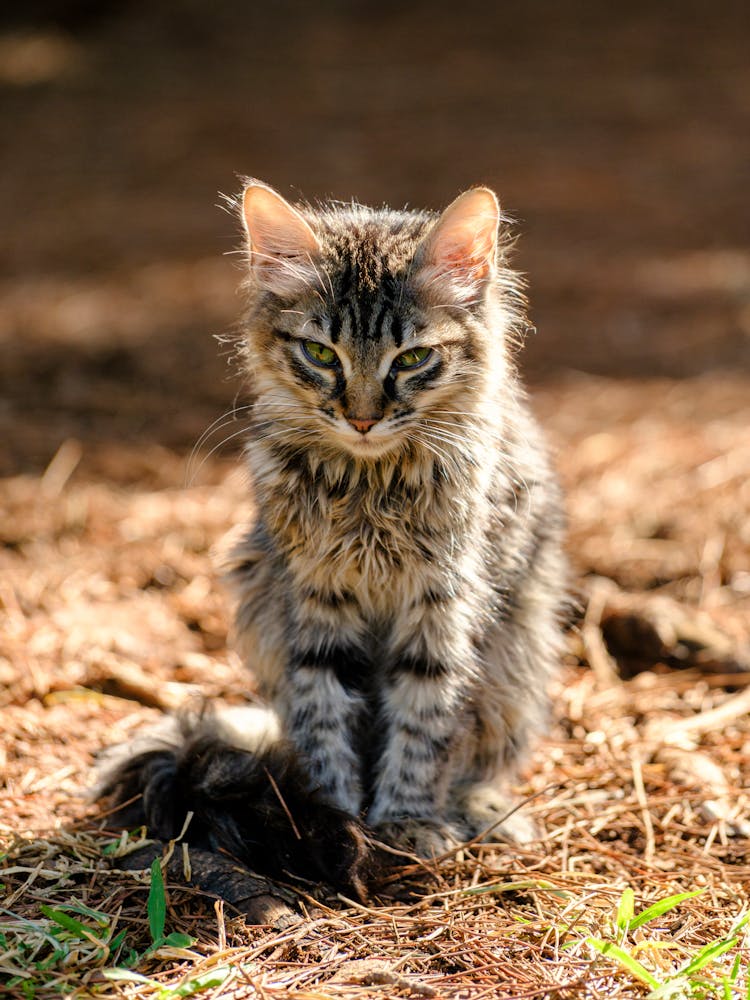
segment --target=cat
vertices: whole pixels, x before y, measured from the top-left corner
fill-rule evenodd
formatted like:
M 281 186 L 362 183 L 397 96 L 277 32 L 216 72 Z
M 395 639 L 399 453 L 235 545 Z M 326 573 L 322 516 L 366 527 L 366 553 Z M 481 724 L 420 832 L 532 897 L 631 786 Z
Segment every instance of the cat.
M 350 843 L 346 864 L 362 864 L 364 836 L 371 830 L 381 839 L 427 857 L 470 837 L 525 839 L 533 830 L 521 814 L 508 815 L 507 784 L 547 717 L 547 683 L 559 662 L 566 585 L 561 498 L 539 427 L 531 415 L 514 363 L 514 347 L 524 331 L 524 296 L 507 262 L 508 241 L 497 198 L 487 187 L 470 188 L 438 215 L 334 203 L 327 206 L 292 205 L 268 185 L 252 179 L 236 202 L 244 228 L 247 257 L 247 305 L 240 348 L 251 394 L 246 452 L 257 509 L 255 521 L 231 554 L 228 577 L 237 599 L 235 644 L 273 710 L 272 725 L 296 759 L 294 802 L 305 785 L 309 799 L 338 818 Z M 260 752 L 255 727 L 227 726 L 219 720 L 188 722 L 159 749 L 134 751 L 110 773 L 106 786 L 121 800 L 144 791 L 143 819 L 153 822 L 169 798 L 173 828 L 193 805 L 199 785 L 206 809 L 227 791 L 241 813 L 259 793 L 245 773 Z M 210 814 L 214 847 L 221 846 L 221 805 Z M 283 767 L 272 781 L 285 807 Z M 250 837 L 243 827 L 230 845 Z

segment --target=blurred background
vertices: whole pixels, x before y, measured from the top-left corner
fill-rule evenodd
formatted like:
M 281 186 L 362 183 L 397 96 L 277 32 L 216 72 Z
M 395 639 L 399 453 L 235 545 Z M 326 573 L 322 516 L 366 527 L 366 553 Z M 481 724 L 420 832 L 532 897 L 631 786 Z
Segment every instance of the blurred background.
M 750 373 L 750 9 L 744 0 L 699 3 L 682 0 L 597 4 L 582 0 L 437 3 L 298 2 L 30 0 L 5 4 L 0 13 L 1 172 L 0 177 L 0 473 L 41 471 L 66 438 L 84 442 L 87 461 L 107 464 L 106 444 L 156 445 L 183 452 L 238 391 L 212 335 L 227 331 L 238 314 L 237 225 L 219 206 L 219 192 L 236 192 L 242 173 L 265 179 L 288 197 L 327 198 L 438 208 L 477 181 L 495 187 L 520 236 L 515 263 L 528 275 L 534 325 L 523 359 L 528 377 L 537 384 L 575 372 L 633 379 L 693 377 L 706 372 Z

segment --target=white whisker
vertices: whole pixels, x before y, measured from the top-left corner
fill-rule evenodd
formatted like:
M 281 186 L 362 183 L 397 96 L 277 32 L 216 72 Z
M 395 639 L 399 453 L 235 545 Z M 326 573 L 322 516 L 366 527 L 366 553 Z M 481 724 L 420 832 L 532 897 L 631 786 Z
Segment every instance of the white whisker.
M 244 427 L 223 439 L 206 454 L 187 483 L 187 487 L 191 487 L 202 469 L 209 459 L 221 448 L 229 442 L 239 436 L 248 432 L 249 427 Z
M 186 480 L 190 477 L 191 469 L 193 463 L 200 449 L 207 440 L 213 435 L 232 423 L 238 418 L 238 414 L 244 411 L 252 409 L 254 404 L 252 403 L 237 407 L 236 405 L 215 419 L 201 434 L 195 443 L 192 448 L 186 464 Z

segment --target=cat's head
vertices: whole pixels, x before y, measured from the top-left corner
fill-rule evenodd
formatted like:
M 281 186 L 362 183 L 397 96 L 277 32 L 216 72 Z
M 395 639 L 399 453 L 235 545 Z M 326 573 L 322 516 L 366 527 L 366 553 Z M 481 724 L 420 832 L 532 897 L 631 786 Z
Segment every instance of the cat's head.
M 499 206 L 493 191 L 480 186 L 461 195 L 439 217 L 425 213 L 367 209 L 358 205 L 336 205 L 318 209 L 292 206 L 265 184 L 250 181 L 240 202 L 247 241 L 251 302 L 245 351 L 263 426 L 282 443 L 298 442 L 367 459 L 398 451 L 410 440 L 448 441 L 461 415 L 470 412 L 487 381 L 502 379 L 504 316 L 498 269 Z

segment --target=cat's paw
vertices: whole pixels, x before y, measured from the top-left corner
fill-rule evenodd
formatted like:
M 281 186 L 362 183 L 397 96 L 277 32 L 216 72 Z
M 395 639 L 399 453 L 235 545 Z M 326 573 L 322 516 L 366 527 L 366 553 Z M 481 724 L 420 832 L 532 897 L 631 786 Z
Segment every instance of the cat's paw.
M 429 859 L 439 857 L 458 848 L 462 839 L 457 830 L 450 824 L 422 818 L 406 818 L 385 821 L 378 824 L 375 829 L 376 835 L 391 846 L 422 858 Z
M 326 834 L 322 841 L 325 846 L 325 853 L 331 861 L 320 867 L 331 883 L 351 893 L 362 902 L 366 901 L 369 886 L 376 878 L 379 872 L 381 863 L 377 856 L 369 837 L 369 831 L 358 819 L 339 816 L 333 818 L 333 822 L 328 824 Z
M 455 825 L 462 830 L 465 841 L 480 838 L 484 842 L 507 842 L 522 844 L 538 839 L 539 833 L 535 824 L 522 809 L 514 811 L 514 804 L 510 798 L 504 795 L 493 786 L 487 785 L 478 785 L 465 791 L 452 805 L 450 816 Z

